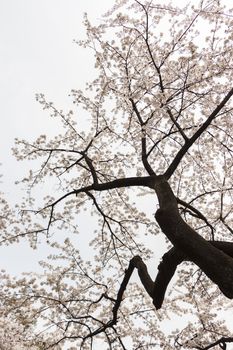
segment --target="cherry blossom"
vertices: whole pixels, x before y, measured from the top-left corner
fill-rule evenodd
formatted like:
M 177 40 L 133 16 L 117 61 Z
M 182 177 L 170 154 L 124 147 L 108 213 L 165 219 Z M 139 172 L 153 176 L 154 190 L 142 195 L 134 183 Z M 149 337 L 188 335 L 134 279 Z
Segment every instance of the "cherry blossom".
M 8 244 L 27 238 L 34 250 L 41 241 L 51 246 L 51 254 L 46 261 L 40 263 L 42 272 L 26 274 L 19 278 L 13 278 L 1 272 L 1 306 L 5 316 L 0 320 L 3 324 L 0 339 L 3 349 L 8 349 L 7 341 L 22 342 L 22 349 L 79 349 L 197 349 L 226 348 L 233 340 L 232 333 L 224 319 L 227 311 L 232 310 L 233 288 L 233 229 L 232 184 L 233 154 L 232 119 L 233 71 L 233 24 L 232 11 L 217 0 L 186 4 L 183 8 L 168 2 L 120 0 L 104 15 L 99 25 L 93 26 L 85 14 L 86 40 L 76 42 L 92 52 L 95 58 L 96 79 L 86 85 L 86 90 L 72 89 L 71 96 L 74 106 L 72 111 L 63 111 L 47 100 L 44 94 L 38 93 L 36 98 L 44 110 L 62 126 L 61 133 L 53 138 L 42 134 L 35 141 L 17 140 L 13 152 L 18 161 L 29 160 L 32 165 L 28 175 L 19 182 L 28 188 L 24 199 L 13 209 L 3 200 L 1 218 L 1 243 Z M 155 258 L 160 259 L 160 264 L 155 264 Z M 160 247 L 164 241 L 165 251 Z

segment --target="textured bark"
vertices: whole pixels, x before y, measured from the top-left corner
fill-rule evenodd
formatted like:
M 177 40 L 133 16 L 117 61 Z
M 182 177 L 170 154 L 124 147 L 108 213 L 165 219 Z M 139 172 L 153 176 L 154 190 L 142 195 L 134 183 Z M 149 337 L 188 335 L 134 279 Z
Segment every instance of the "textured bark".
M 212 281 L 218 285 L 223 294 L 229 298 L 233 298 L 233 259 L 228 255 L 203 238 L 183 220 L 179 213 L 176 199 L 169 184 L 166 179 L 161 176 L 155 180 L 154 188 L 158 197 L 160 207 L 156 212 L 155 217 L 159 225 L 164 233 L 174 246 L 198 266 Z
M 162 260 L 158 267 L 158 273 L 155 280 L 153 294 L 153 302 L 156 308 L 157 309 L 161 308 L 165 295 L 167 287 L 173 276 L 175 272 L 178 265 L 184 261 L 189 261 L 190 259 L 181 251 L 174 247 L 162 256 Z M 215 241 L 209 241 L 210 244 L 219 249 L 232 258 L 233 258 L 233 242 Z
M 145 289 L 149 295 L 150 296 L 153 298 L 154 284 L 148 272 L 146 264 L 144 263 L 140 256 L 135 256 L 131 261 L 132 265 L 137 268 L 139 277 Z
M 156 308 L 156 309 L 160 309 L 163 303 L 167 287 L 172 278 L 175 273 L 177 266 L 187 258 L 182 252 L 174 247 L 173 248 L 163 255 L 162 260 L 158 267 L 158 273 L 155 280 L 154 284 L 153 297 L 153 303 Z
M 192 261 L 189 256 L 183 253 L 184 252 L 174 246 L 173 248 L 163 255 L 162 260 L 158 267 L 158 273 L 154 283 L 148 273 L 146 264 L 143 261 L 140 256 L 136 256 L 131 259 L 128 269 L 125 272 L 124 278 L 119 289 L 113 310 L 113 317 L 112 324 L 115 324 L 117 321 L 117 312 L 120 306 L 123 296 L 125 290 L 135 267 L 138 271 L 138 274 L 142 284 L 150 297 L 152 298 L 154 306 L 158 309 L 160 309 L 163 303 L 167 287 L 173 276 L 175 272 L 178 265 L 184 261 Z M 217 241 L 206 241 L 206 243 L 220 253 L 226 255 L 233 260 L 233 242 Z

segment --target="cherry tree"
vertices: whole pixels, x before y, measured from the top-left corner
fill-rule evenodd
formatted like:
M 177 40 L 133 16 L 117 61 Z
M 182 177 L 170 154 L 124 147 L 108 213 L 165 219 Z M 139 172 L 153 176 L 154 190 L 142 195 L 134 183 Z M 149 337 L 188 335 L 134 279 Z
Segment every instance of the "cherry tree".
M 181 8 L 166 2 L 128 0 L 118 0 L 97 26 L 93 26 L 86 15 L 84 21 L 87 39 L 77 43 L 92 50 L 95 58 L 96 79 L 88 84 L 85 91 L 71 90 L 74 109 L 66 113 L 47 100 L 43 94 L 38 94 L 37 99 L 44 109 L 49 110 L 52 118 L 61 121 L 63 128 L 61 133 L 52 139 L 43 134 L 34 141 L 17 140 L 14 153 L 18 160 L 31 160 L 34 167 L 22 181 L 29 188 L 24 200 L 11 211 L 5 204 L 2 212 L 1 243 L 12 243 L 26 237 L 34 249 L 43 239 L 52 247 L 48 261 L 40 263 L 45 273 L 26 275 L 18 279 L 11 279 L 5 272 L 1 272 L 2 308 L 5 313 L 24 326 L 21 335 L 25 342 L 44 349 L 207 349 L 216 348 L 226 349 L 233 339 L 224 318 L 232 304 L 233 292 L 232 193 L 233 138 L 230 133 L 233 126 L 232 110 L 233 80 L 233 25 L 232 12 L 217 0 L 199 2 Z M 167 252 L 162 251 L 161 242 L 165 242 Z M 26 324 L 31 329 L 29 333 L 25 331 Z M 155 265 L 155 258 L 162 260 Z

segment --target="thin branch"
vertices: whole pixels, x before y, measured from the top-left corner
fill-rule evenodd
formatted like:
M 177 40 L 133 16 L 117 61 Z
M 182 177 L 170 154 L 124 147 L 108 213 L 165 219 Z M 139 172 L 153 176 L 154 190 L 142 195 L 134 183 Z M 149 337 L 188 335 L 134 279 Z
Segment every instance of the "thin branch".
M 93 180 L 94 185 L 98 185 L 98 179 L 96 171 L 93 165 L 93 163 L 91 159 L 86 155 L 88 154 L 83 153 L 83 156 L 90 170 Z M 82 153 L 81 151 L 80 153 Z
M 231 88 L 231 89 L 216 108 L 214 110 L 207 119 L 202 125 L 188 141 L 186 141 L 184 145 L 178 152 L 166 171 L 164 175 L 165 175 L 166 179 L 169 179 L 175 171 L 179 164 L 182 159 L 189 149 L 208 127 L 211 123 L 219 114 L 219 113 L 230 99 L 232 97 L 233 93 L 233 88 Z
M 136 104 L 132 98 L 129 99 L 132 105 L 134 111 L 136 115 L 141 126 L 142 136 L 141 140 L 142 144 L 142 160 L 143 164 L 149 175 L 155 175 L 155 173 L 148 161 L 146 146 L 146 131 L 145 127 L 146 123 L 142 120 L 140 113 L 136 105 Z
M 143 177 L 136 177 L 122 178 L 111 181 L 110 182 L 94 184 L 85 186 L 78 189 L 75 189 L 65 194 L 52 203 L 48 205 L 42 209 L 37 212 L 39 212 L 44 209 L 53 207 L 60 202 L 66 198 L 72 195 L 76 195 L 76 196 L 80 193 L 86 193 L 89 191 L 101 191 L 108 190 L 125 187 L 134 187 L 139 186 L 152 187 L 153 180 L 154 178 L 150 176 L 147 176 Z
M 174 117 L 169 107 L 166 107 L 166 109 L 171 120 L 178 130 L 181 135 L 185 141 L 186 143 L 188 140 L 188 138 L 184 132 L 184 129 L 182 128 Z
M 192 212 L 188 212 L 192 215 L 204 221 L 206 225 L 210 228 L 211 232 L 211 235 L 213 239 L 214 237 L 214 230 L 213 226 L 209 223 L 206 217 L 197 209 L 189 203 L 186 202 L 177 197 L 177 202 L 183 206 L 183 207 L 187 208 Z

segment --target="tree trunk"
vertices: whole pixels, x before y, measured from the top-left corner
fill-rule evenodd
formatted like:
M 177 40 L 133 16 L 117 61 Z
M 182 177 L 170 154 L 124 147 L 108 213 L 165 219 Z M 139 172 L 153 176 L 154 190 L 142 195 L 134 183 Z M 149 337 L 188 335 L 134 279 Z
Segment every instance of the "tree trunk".
M 179 250 L 199 267 L 213 282 L 217 284 L 224 295 L 231 299 L 233 298 L 233 259 L 222 251 L 211 244 L 202 237 L 183 220 L 179 213 L 177 202 L 174 194 L 169 184 L 163 176 L 158 176 L 155 180 L 154 188 L 158 197 L 160 207 L 156 212 L 155 217 L 159 225 L 163 232 L 175 247 Z

